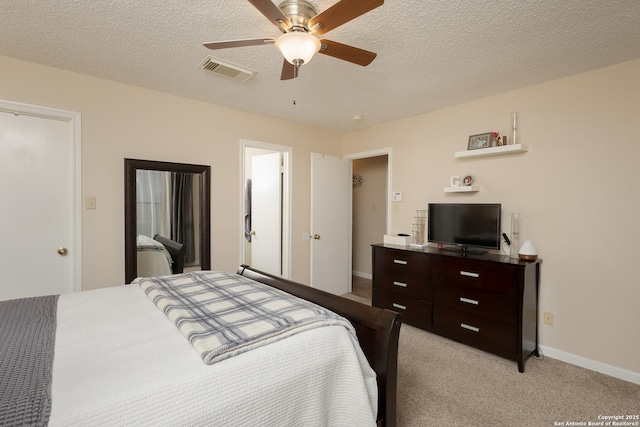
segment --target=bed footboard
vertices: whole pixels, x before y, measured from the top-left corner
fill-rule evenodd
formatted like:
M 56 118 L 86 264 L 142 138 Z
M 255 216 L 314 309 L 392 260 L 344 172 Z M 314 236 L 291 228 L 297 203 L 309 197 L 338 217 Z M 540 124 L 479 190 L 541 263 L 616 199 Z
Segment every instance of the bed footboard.
M 401 322 L 399 314 L 389 310 L 385 310 L 369 306 L 257 270 L 245 265 L 241 265 L 236 273 L 274 287 L 327 308 L 349 320 L 355 328 L 361 347 L 371 366 L 377 374 L 378 392 L 378 426 L 395 427 L 396 423 L 396 400 L 398 341 Z

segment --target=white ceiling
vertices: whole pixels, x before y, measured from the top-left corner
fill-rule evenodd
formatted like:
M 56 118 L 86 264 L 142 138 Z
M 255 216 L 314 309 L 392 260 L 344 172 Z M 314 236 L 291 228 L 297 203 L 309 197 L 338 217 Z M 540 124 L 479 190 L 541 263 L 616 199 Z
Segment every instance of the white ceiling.
M 634 59 L 640 58 L 640 0 L 386 0 L 384 5 L 322 36 L 328 39 L 376 52 L 378 57 L 366 68 L 323 55 L 302 66 L 298 80 L 279 81 L 283 59 L 273 44 L 213 51 L 202 47 L 203 42 L 278 36 L 280 31 L 246 0 L 55 0 L 1 0 L 0 54 L 90 75 L 339 132 L 345 132 L 404 117 L 411 116 L 514 89 Z M 258 74 L 244 83 L 202 70 L 200 66 L 207 54 L 255 70 Z M 309 0 L 321 12 L 337 0 Z M 353 120 L 353 115 L 362 115 L 362 121 Z

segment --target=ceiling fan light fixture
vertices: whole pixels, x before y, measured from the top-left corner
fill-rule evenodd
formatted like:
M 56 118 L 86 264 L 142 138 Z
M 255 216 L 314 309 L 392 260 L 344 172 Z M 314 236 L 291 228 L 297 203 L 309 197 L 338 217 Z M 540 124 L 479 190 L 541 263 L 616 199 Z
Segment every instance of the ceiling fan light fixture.
M 288 62 L 294 65 L 300 65 L 304 63 L 308 63 L 312 58 L 316 52 L 320 50 L 321 44 L 318 38 L 308 33 L 299 31 L 294 31 L 283 34 L 277 38 L 275 42 L 276 46 L 280 51 Z

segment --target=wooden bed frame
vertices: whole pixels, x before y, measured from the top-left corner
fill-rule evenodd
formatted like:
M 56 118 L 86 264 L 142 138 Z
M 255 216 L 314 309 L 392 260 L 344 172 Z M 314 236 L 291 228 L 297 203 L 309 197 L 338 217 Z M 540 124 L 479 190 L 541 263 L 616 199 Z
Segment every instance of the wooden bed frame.
M 382 427 L 396 427 L 396 400 L 398 343 L 401 321 L 398 313 L 369 306 L 344 298 L 254 269 L 246 265 L 241 265 L 236 273 L 266 284 L 322 306 L 348 319 L 353 325 L 356 331 L 360 345 L 371 366 L 377 374 L 378 398 L 378 411 L 377 426 Z

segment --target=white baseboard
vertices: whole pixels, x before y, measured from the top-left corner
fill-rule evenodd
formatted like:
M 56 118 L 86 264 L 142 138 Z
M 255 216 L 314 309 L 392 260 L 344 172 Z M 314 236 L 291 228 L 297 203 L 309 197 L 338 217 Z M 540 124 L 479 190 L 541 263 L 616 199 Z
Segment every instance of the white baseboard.
M 364 278 L 372 280 L 372 274 L 368 273 L 365 273 L 352 270 L 352 275 L 355 276 Z
M 640 373 L 627 370 L 600 362 L 589 359 L 549 347 L 540 345 L 540 349 L 545 357 L 549 357 L 555 359 L 578 366 L 610 376 L 640 385 Z

